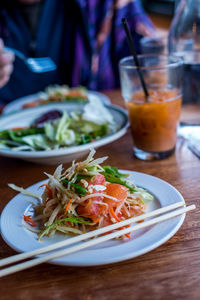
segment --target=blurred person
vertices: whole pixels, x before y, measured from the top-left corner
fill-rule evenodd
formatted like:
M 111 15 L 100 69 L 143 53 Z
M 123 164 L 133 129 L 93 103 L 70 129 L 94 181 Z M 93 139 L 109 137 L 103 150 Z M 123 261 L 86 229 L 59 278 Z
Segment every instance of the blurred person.
M 47 85 L 56 84 L 67 84 L 71 86 L 81 85 L 93 90 L 113 89 L 119 86 L 118 63 L 121 58 L 130 54 L 124 30 L 121 21 L 122 17 L 126 17 L 132 33 L 136 49 L 139 53 L 139 41 L 142 36 L 152 36 L 155 30 L 151 22 L 144 12 L 139 1 L 135 0 L 72 0 L 68 1 L 62 0 L 7 0 L 1 1 L 0 9 L 0 102 L 5 104 L 17 98 L 43 90 Z M 57 66 L 57 70 L 40 74 L 32 73 L 22 61 L 11 53 L 3 51 L 3 45 L 20 50 L 26 57 L 51 57 Z

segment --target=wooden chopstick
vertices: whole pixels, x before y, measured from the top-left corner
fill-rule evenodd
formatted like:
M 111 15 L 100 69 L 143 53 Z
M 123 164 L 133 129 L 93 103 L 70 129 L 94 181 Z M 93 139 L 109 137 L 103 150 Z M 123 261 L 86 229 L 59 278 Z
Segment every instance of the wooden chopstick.
M 152 217 L 169 211 L 185 205 L 185 201 L 181 201 L 170 205 L 166 206 L 150 212 L 143 214 L 139 216 L 128 219 L 108 226 L 80 235 L 71 238 L 54 244 L 37 249 L 34 250 L 29 252 L 19 254 L 3 259 L 0 262 L 0 267 L 26 259 L 36 255 L 51 251 L 56 249 L 76 243 L 99 235 L 118 228 L 124 226 L 141 221 L 150 217 Z
M 25 269 L 29 268 L 47 261 L 81 250 L 111 239 L 118 237 L 131 232 L 157 223 L 179 215 L 189 211 L 195 209 L 195 204 L 190 206 L 181 208 L 156 218 L 145 221 L 147 222 L 137 224 L 132 227 L 126 228 L 100 237 L 86 242 L 78 245 L 76 245 L 66 249 L 59 250 L 48 255 L 44 256 L 22 263 L 4 269 L 0 271 L 0 277 Z M 175 208 L 173 206 L 179 207 L 184 205 L 184 202 L 178 202 L 178 203 L 168 206 L 134 218 L 132 218 L 132 222 L 137 222 L 140 216 L 140 220 L 145 220 L 143 219 L 153 215 L 151 213 L 161 214 L 164 209 L 165 212 Z M 100 234 L 104 228 L 105 232 L 127 225 L 127 221 L 131 221 L 131 219 L 125 221 L 119 222 L 109 226 L 96 230 L 92 232 L 89 232 L 91 238 L 93 232 L 93 237 Z M 52 245 L 45 247 L 45 252 L 49 249 L 53 250 L 53 246 L 56 246 L 55 250 L 58 246 L 64 243 L 60 242 Z M 84 240 L 86 235 L 86 240 L 88 237 L 88 233 L 81 235 L 77 237 L 85 237 L 81 240 Z M 37 250 L 37 255 L 44 252 L 43 248 Z M 64 242 L 73 240 L 73 243 L 78 241 L 74 241 L 76 237 L 70 239 Z M 23 254 L 28 254 L 30 257 L 30 253 L 35 253 L 36 250 Z M 28 256 L 23 256 L 27 258 Z M 80 241 L 81 239 L 77 240 Z M 16 255 L 19 256 L 23 255 Z

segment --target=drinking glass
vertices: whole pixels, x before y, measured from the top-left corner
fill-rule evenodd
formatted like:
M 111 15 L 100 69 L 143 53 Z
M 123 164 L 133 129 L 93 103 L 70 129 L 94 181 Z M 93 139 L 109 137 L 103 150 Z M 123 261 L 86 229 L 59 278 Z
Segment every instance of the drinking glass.
M 200 102 L 200 0 L 178 0 L 177 3 L 175 13 L 170 27 L 168 41 L 168 45 L 169 53 L 180 57 L 184 59 L 183 78 L 183 103 Z
M 146 99 L 141 83 L 137 68 L 132 57 L 126 57 L 121 60 L 119 64 L 122 95 L 125 101 L 128 110 L 131 129 L 134 145 L 133 150 L 136 157 L 143 160 L 153 160 L 166 158 L 174 152 L 176 143 L 177 133 L 177 128 L 180 116 L 182 96 L 181 80 L 182 72 L 182 59 L 178 57 L 161 55 L 139 55 L 138 59 L 140 67 L 149 95 Z

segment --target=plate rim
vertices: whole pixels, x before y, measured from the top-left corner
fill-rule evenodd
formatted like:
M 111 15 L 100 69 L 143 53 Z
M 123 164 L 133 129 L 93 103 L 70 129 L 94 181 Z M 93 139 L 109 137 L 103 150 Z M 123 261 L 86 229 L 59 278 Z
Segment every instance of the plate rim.
M 71 263 L 68 261 L 63 262 L 62 259 L 65 259 L 65 257 L 61 258 L 61 261 L 56 259 L 48 262 L 49 263 L 59 265 L 69 266 L 82 267 L 87 266 L 91 267 L 92 266 L 105 265 L 119 262 L 137 257 L 145 254 L 153 250 L 162 245 L 167 241 L 173 236 L 175 235 L 178 230 L 179 230 L 183 223 L 185 218 L 185 214 L 176 217 L 177 223 L 169 231 L 169 232 L 159 239 L 148 246 L 145 246 L 142 250 L 140 249 L 133 254 L 129 252 L 124 254 L 119 257 L 118 256 L 110 258 L 109 260 L 104 262 L 100 261 L 95 263 L 91 262 L 81 262 L 83 263 L 77 262 L 78 263 L 73 262 Z M 146 176 L 153 179 L 153 180 L 157 180 L 161 182 L 173 191 L 179 197 L 179 201 L 185 201 L 183 197 L 179 191 L 172 185 L 166 181 L 158 177 L 150 175 L 145 173 L 128 170 L 120 170 L 126 172 L 130 172 L 130 175 L 135 176 Z M 13 249 L 18 252 L 27 252 L 22 250 L 19 246 L 13 246 L 13 245 L 2 232 L 2 224 L 5 217 L 4 216 L 6 213 L 7 207 L 11 201 L 16 201 L 15 198 L 21 193 L 19 193 L 11 199 L 4 208 L 1 214 L 0 223 L 1 234 L 4 241 Z M 33 188 L 35 186 L 48 180 L 49 179 L 45 179 L 34 184 L 26 188 L 29 189 Z M 82 251 L 83 253 L 89 251 L 101 251 L 101 249 L 94 250 L 86 249 Z M 159 223 L 153 226 L 156 230 L 156 225 L 158 225 Z M 31 204 L 27 203 L 27 207 Z M 164 222 L 169 222 L 169 220 Z M 131 243 L 134 239 L 130 241 Z M 102 249 L 107 249 L 106 247 Z M 141 237 L 144 235 L 143 233 Z M 79 252 L 75 252 L 75 254 L 77 253 Z M 173 202 L 176 203 L 177 201 Z M 113 248 L 113 246 L 110 247 Z
M 43 92 L 44 91 L 40 91 L 35 93 L 26 95 L 15 99 L 7 104 L 5 106 L 2 111 L 2 115 L 6 115 L 20 111 L 22 107 L 22 104 L 29 103 L 27 102 L 34 101 L 34 99 L 28 101 L 28 98 L 34 98 L 38 97 L 41 92 Z M 101 99 L 102 98 L 104 99 L 103 103 L 108 105 L 111 104 L 111 101 L 109 97 L 103 93 L 98 91 L 94 91 L 88 90 L 85 92 L 89 94 L 88 95 L 92 94 L 95 95 Z M 15 111 L 14 106 L 20 104 L 21 102 L 21 106 L 16 110 Z M 52 103 L 48 103 L 44 105 L 49 105 Z M 12 109 L 9 108 L 13 106 L 13 109 L 11 108 Z M 28 109 L 32 109 L 30 108 L 25 108 Z M 72 102 L 74 101 L 70 101 L 68 102 Z M 68 103 L 67 101 L 66 103 Z M 7 111 L 8 109 L 8 113 Z

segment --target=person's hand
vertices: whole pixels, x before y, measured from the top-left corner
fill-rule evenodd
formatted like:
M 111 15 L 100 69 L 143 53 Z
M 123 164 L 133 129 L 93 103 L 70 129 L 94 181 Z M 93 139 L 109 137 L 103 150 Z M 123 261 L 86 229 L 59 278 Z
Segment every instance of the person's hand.
M 0 41 L 0 88 L 2 87 L 9 81 L 11 73 L 12 73 L 13 69 L 14 54 L 12 52 L 8 51 L 5 52 L 4 49 L 4 44 L 1 38 Z

